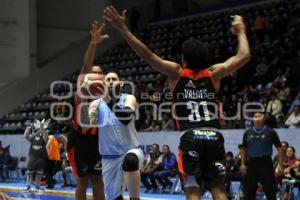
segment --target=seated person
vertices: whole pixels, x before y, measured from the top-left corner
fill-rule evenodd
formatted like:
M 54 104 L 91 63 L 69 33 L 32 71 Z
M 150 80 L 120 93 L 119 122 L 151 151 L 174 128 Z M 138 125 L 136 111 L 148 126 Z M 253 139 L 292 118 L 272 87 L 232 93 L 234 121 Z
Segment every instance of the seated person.
M 162 190 L 169 189 L 171 189 L 173 184 L 169 179 L 169 177 L 171 177 L 175 175 L 177 171 L 177 160 L 175 154 L 171 152 L 169 147 L 168 145 L 164 145 L 163 148 L 163 154 L 161 157 L 159 164 L 157 168 L 153 173 L 153 175 L 156 181 L 158 181 L 162 187 Z
M 6 178 L 9 178 L 5 176 L 8 176 L 7 175 L 6 171 L 7 165 L 8 165 L 10 160 L 11 160 L 11 158 L 9 154 L 5 153 L 5 149 L 2 147 L 0 147 L 0 176 L 2 180 L 0 181 L 5 182 L 6 182 Z M 4 174 L 5 172 L 5 175 Z
M 76 183 L 75 178 L 73 175 L 72 169 L 68 160 L 67 161 L 66 153 L 62 154 L 61 153 L 62 167 L 62 173 L 64 181 L 63 187 L 76 187 Z
M 237 157 L 236 156 L 234 160 L 234 156 L 232 152 L 227 152 L 225 155 L 225 172 L 226 170 L 225 180 L 226 188 L 229 193 L 230 189 L 230 185 L 232 181 L 241 181 L 242 179 L 242 175 L 239 170 L 239 165 Z
M 296 172 L 295 174 L 295 170 L 291 170 L 291 167 L 295 165 L 297 161 L 297 159 L 295 155 L 295 151 L 294 147 L 290 146 L 289 148 L 288 146 L 286 153 L 286 157 L 283 165 L 285 169 L 285 173 L 283 178 L 288 179 L 292 179 L 294 177 L 295 179 Z M 284 196 L 284 200 L 286 200 L 290 199 L 290 190 L 291 190 L 290 186 L 286 186 Z
M 15 163 L 14 163 L 12 158 L 9 152 L 9 148 L 10 146 L 9 144 L 6 148 L 0 147 L 0 176 L 3 182 L 6 182 L 8 178 L 9 180 L 9 175 L 8 170 L 13 169 L 15 169 Z
M 159 150 L 159 145 L 157 144 L 153 144 L 151 149 L 150 154 L 145 162 L 143 171 L 141 174 L 141 180 L 146 189 L 145 193 L 152 189 L 157 189 L 157 187 L 155 179 L 153 175 L 153 173 L 157 168 L 159 164 L 159 157 L 160 157 L 162 153 Z M 150 178 L 150 184 L 148 179 L 148 178 Z

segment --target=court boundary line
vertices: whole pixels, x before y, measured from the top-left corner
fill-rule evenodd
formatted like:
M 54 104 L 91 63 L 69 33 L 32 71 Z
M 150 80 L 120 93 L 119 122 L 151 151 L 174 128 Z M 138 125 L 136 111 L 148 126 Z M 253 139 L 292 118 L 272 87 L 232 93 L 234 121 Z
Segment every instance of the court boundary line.
M 16 187 L 8 186 L 0 186 L 0 192 L 12 192 L 28 194 L 47 195 L 51 196 L 68 197 L 75 197 L 75 190 L 73 191 L 63 191 L 51 190 L 47 190 L 47 189 L 41 193 L 29 192 L 24 192 L 21 188 L 14 186 Z M 169 199 L 164 198 L 156 197 L 158 198 L 150 197 L 140 197 L 141 200 L 171 200 Z M 24 200 L 27 198 L 11 197 L 12 200 Z M 88 192 L 87 195 L 88 199 L 92 199 L 92 193 Z M 129 198 L 129 196 L 128 195 L 124 195 L 124 200 L 128 200 Z M 35 200 L 34 198 L 33 200 Z

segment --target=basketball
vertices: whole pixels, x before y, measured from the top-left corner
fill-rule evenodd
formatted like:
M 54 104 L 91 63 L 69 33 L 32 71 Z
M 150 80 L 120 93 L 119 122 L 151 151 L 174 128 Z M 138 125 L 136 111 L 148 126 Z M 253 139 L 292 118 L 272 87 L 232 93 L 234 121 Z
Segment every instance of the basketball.
M 103 93 L 104 89 L 103 76 L 100 75 L 95 73 L 90 73 L 92 74 L 86 74 L 80 86 L 81 87 L 81 91 L 83 95 L 91 97 L 100 97 Z

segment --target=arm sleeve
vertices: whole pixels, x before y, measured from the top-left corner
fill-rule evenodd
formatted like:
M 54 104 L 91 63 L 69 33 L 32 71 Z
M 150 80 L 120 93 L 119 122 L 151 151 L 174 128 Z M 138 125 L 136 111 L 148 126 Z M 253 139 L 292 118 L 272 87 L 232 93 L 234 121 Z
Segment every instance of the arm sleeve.
M 173 153 L 170 157 L 170 162 L 166 162 L 166 167 L 169 169 L 173 169 L 176 165 L 177 162 L 176 157 Z
M 94 100 L 94 101 L 90 103 L 88 110 L 88 112 L 90 120 L 90 124 L 92 125 L 96 125 L 98 121 L 98 109 L 100 104 L 100 100 L 98 99 L 99 100 Z
M 276 131 L 273 130 L 272 135 L 272 141 L 274 145 L 276 148 L 281 147 L 281 143 L 278 135 Z

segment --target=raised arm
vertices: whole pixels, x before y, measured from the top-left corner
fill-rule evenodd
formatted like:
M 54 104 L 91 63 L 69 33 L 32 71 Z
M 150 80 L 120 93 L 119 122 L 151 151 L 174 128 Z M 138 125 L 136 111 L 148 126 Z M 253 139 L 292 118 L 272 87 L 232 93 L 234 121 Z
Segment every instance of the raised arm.
M 211 70 L 215 79 L 216 80 L 220 80 L 224 77 L 236 71 L 247 63 L 250 59 L 250 51 L 246 33 L 245 25 L 241 16 L 240 16 L 235 15 L 233 20 L 231 30 L 233 34 L 237 35 L 238 43 L 238 49 L 237 54 L 227 60 L 223 63 L 219 63 L 212 66 L 209 70 Z
M 26 128 L 25 133 L 24 131 L 24 136 L 27 141 L 31 142 L 33 135 L 31 134 L 32 128 L 33 127 L 28 125 Z
M 94 61 L 97 46 L 110 36 L 103 34 L 103 30 L 104 30 L 105 25 L 103 22 L 101 25 L 96 21 L 94 21 L 91 26 L 90 34 L 91 36 L 90 43 L 89 41 L 88 47 L 85 53 L 83 66 L 80 73 L 81 74 L 91 73 Z
M 136 53 L 136 54 L 142 58 L 155 70 L 160 72 L 161 73 L 166 75 L 170 79 L 177 79 L 180 71 L 181 67 L 178 63 L 168 61 L 161 58 L 153 52 L 137 38 L 131 33 L 125 23 L 126 19 L 126 10 L 123 11 L 122 15 L 120 15 L 116 9 L 112 6 L 109 6 L 104 10 L 105 18 L 114 28 L 120 32 L 123 37 L 131 47 Z
M 96 21 L 94 21 L 91 26 L 90 34 L 91 38 L 84 56 L 84 61 L 80 74 L 77 79 L 77 96 L 76 94 L 75 98 L 78 98 L 78 96 L 81 96 L 81 92 L 79 91 L 81 87 L 80 86 L 85 76 L 85 74 L 93 72 L 92 71 L 92 69 L 94 61 L 97 45 L 101 44 L 103 41 L 109 37 L 107 34 L 103 34 L 103 31 L 105 27 L 105 25 L 103 22 L 101 25 Z

